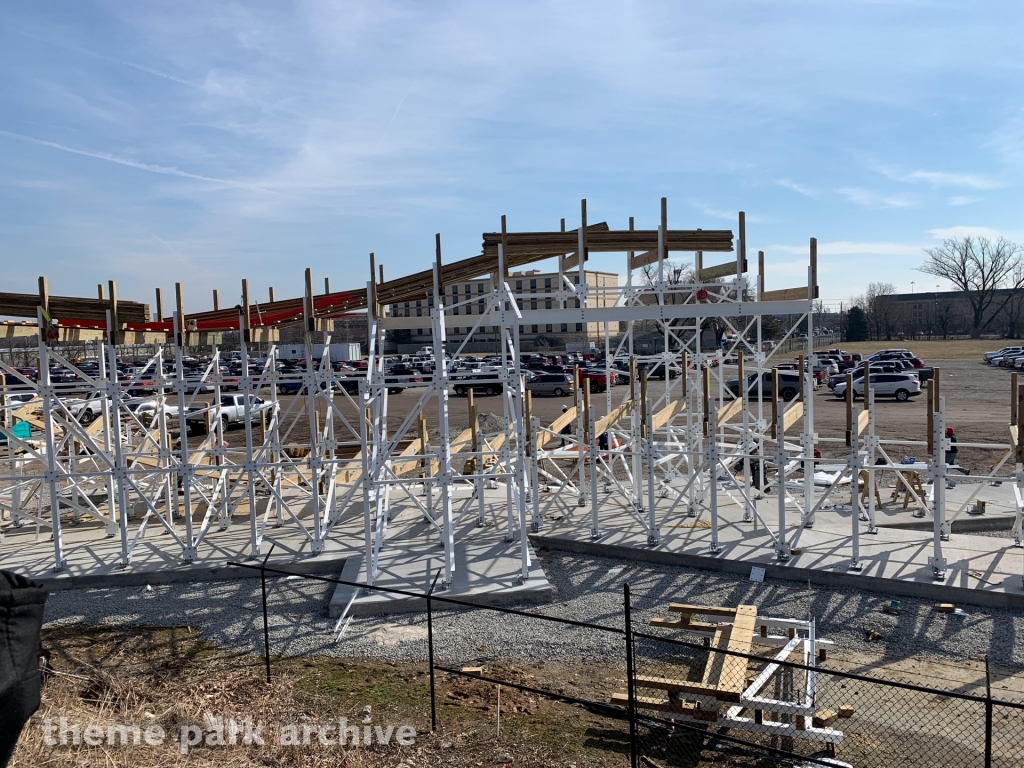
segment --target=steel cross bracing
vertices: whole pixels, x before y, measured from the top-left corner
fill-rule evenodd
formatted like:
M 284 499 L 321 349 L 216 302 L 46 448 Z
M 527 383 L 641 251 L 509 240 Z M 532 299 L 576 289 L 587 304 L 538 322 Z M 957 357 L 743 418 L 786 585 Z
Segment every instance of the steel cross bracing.
M 479 526 L 497 525 L 518 553 L 522 580 L 530 575 L 529 531 L 540 532 L 551 517 L 579 525 L 598 538 L 612 526 L 640 525 L 652 547 L 661 543 L 668 524 L 709 527 L 709 554 L 720 552 L 723 523 L 748 524 L 783 561 L 823 509 L 851 502 L 856 505 L 848 540 L 851 569 L 861 566 L 860 539 L 877 531 L 875 493 L 860 494 L 862 481 L 873 491 L 882 470 L 905 477 L 906 494 L 933 522 L 931 562 L 936 579 L 947 572 L 942 545 L 985 481 L 1007 481 L 1017 494 L 1015 540 L 1020 545 L 1024 471 L 999 475 L 1011 455 L 1004 452 L 968 500 L 947 511 L 943 397 L 932 405 L 933 452 L 925 476 L 933 490 L 925 493 L 892 453 L 898 443 L 876 437 L 872 392 L 844 438 L 817 435 L 813 407 L 815 243 L 805 288 L 765 292 L 763 259 L 755 277 L 746 272 L 746 236 L 741 218 L 734 271 L 698 266 L 693 281 L 668 283 L 664 219 L 652 254 L 628 253 L 624 286 L 586 286 L 582 260 L 559 257 L 559 286 L 550 309 L 533 310 L 508 286 L 505 241 L 498 239 L 485 308 L 460 345 L 447 342 L 446 327 L 466 324 L 465 309 L 482 295 L 446 305 L 439 242 L 429 290 L 434 300 L 428 319 L 389 317 L 375 278 L 365 288 L 369 342 L 366 374 L 342 379 L 331 367 L 329 335 L 319 365 L 313 364 L 311 290 L 305 303 L 306 369 L 299 374 L 280 375 L 273 346 L 258 371 L 237 378 L 243 436 L 226 445 L 226 383 L 216 346 L 198 376 L 187 364 L 180 322 L 131 381 L 118 381 L 117 346 L 108 340 L 95 344 L 100 372 L 88 377 L 48 342 L 39 341 L 40 377 L 35 383 L 1 362 L 7 393 L 33 393 L 31 402 L 0 408 L 7 422 L 26 420 L 34 431 L 28 440 L 9 433 L 0 480 L 0 510 L 15 523 L 53 530 L 53 568 L 65 567 L 65 527 L 96 524 L 97 535 L 117 538 L 119 563 L 128 568 L 141 540 L 185 564 L 210 551 L 212 533 L 237 527 L 251 558 L 264 551 L 268 530 L 298 530 L 309 555 L 321 554 L 333 536 L 364 552 L 367 582 L 373 583 L 394 522 L 401 514 L 424 520 L 442 548 L 445 586 L 455 580 L 456 542 Z M 604 414 L 599 416 L 596 393 L 579 390 L 565 418 L 547 426 L 534 416 L 520 366 L 520 326 L 563 322 L 600 324 L 608 360 L 623 356 L 631 364 L 630 385 L 604 393 Z M 453 359 L 487 326 L 497 329 L 502 362 L 492 376 L 501 396 L 500 432 L 485 433 L 474 415 L 468 430 L 451 434 L 449 406 Z M 400 383 L 420 393 L 411 409 L 390 419 L 389 380 L 382 353 L 385 329 L 430 324 L 436 366 L 427 381 Z M 794 317 L 783 340 L 807 331 L 806 366 L 797 392 L 766 391 L 782 347 L 762 348 L 761 317 Z M 50 361 L 81 374 L 75 399 L 102 401 L 98 418 L 83 424 L 68 386 L 48 382 Z M 814 458 L 815 445 L 846 441 L 848 455 L 823 472 Z M 640 323 L 661 335 L 663 352 L 637 355 L 635 335 Z M 714 323 L 733 340 L 712 353 L 703 349 L 701 334 Z M 140 385 L 148 371 L 154 373 L 146 412 L 124 393 Z M 752 381 L 733 399 L 726 382 L 740 371 Z M 577 232 L 576 253 L 587 253 L 585 218 Z M 424 411 L 437 406 L 437 426 L 428 430 Z M 248 359 L 247 337 L 241 333 L 241 356 Z M 572 265 L 581 272 L 577 284 L 570 279 Z

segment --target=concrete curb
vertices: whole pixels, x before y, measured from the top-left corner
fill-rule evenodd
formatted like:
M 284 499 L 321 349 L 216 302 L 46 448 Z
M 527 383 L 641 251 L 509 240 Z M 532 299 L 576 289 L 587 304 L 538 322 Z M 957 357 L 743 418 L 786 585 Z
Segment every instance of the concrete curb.
M 832 587 L 849 587 L 888 594 L 908 596 L 936 602 L 949 602 L 1003 609 L 1024 609 L 1024 594 L 988 591 L 944 585 L 898 580 L 838 571 L 803 568 L 793 564 L 780 565 L 765 561 L 730 560 L 712 557 L 601 543 L 597 541 L 583 541 L 533 534 L 529 539 L 536 550 L 540 548 L 623 560 L 681 566 L 749 576 L 751 566 L 765 567 L 765 577 Z

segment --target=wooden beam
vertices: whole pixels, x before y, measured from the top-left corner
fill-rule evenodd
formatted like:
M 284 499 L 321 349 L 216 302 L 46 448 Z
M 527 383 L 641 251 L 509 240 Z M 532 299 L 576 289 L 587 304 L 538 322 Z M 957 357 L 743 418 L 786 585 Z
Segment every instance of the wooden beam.
M 762 292 L 761 301 L 790 301 L 807 299 L 807 287 L 784 289 Z
M 791 405 L 782 416 L 782 431 L 787 432 L 790 428 L 804 417 L 804 403 L 798 400 Z
M 737 261 L 731 261 L 715 266 L 702 268 L 698 276 L 698 282 L 710 281 L 715 279 L 728 277 L 736 275 Z M 743 272 L 746 272 L 748 268 L 747 262 L 743 261 Z

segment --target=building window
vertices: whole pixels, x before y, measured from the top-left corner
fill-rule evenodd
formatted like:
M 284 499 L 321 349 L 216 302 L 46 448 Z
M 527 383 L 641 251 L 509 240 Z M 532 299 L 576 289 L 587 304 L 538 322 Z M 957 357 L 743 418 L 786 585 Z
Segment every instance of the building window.
M 575 301 L 575 306 L 576 308 L 580 308 L 580 301 L 581 300 L 577 299 Z
M 477 284 L 478 289 L 478 293 L 483 293 L 485 292 L 485 288 L 483 283 L 482 282 Z
M 418 328 L 417 331 L 417 335 L 423 335 L 423 330 L 422 328 Z
M 416 309 L 416 316 L 420 317 L 421 315 L 422 317 L 422 308 L 418 307 Z
M 573 282 L 575 285 L 579 285 L 579 277 L 578 273 L 573 275 Z
M 551 309 L 552 307 L 552 303 L 551 299 L 547 299 L 545 302 L 545 309 Z
M 531 328 L 532 329 L 531 332 L 535 334 L 538 333 L 538 325 L 532 325 Z
M 454 315 L 458 315 L 459 313 L 459 307 L 455 306 L 454 308 L 453 306 L 453 313 Z
M 410 303 L 405 301 L 404 306 L 406 308 L 410 307 Z
M 536 310 L 537 308 L 537 302 L 534 298 L 534 300 L 531 300 L 530 305 L 531 303 L 531 310 Z
M 622 332 L 626 332 L 628 329 L 628 321 L 619 321 L 619 331 Z
M 465 291 L 463 291 L 467 294 L 470 294 L 472 286 L 470 285 L 465 285 Z
M 545 327 L 545 331 L 546 333 L 550 333 L 554 330 L 552 324 L 547 324 Z
M 537 283 L 536 279 L 531 279 L 530 282 L 530 289 L 532 292 L 536 290 L 537 284 Z
M 562 323 L 560 329 L 562 333 L 566 333 L 568 330 L 568 324 L 564 323 Z
M 520 333 L 525 333 L 526 331 L 526 326 L 522 325 L 519 328 Z
M 516 289 L 517 291 L 521 291 L 523 286 L 522 285 L 522 280 L 517 280 L 516 283 Z
M 478 301 L 478 314 L 484 314 L 485 310 L 485 303 L 482 299 Z
M 577 323 L 576 326 L 576 331 L 580 333 L 583 329 L 583 324 L 581 323 Z
M 472 304 L 467 304 L 465 307 L 465 314 L 470 315 L 472 315 Z

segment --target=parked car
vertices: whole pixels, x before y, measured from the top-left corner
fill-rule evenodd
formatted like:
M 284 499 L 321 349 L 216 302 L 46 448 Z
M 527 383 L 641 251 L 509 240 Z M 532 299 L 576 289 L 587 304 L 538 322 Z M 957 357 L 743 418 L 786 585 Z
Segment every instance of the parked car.
M 921 394 L 921 384 L 915 375 L 903 373 L 871 373 L 870 378 L 870 384 L 876 396 L 893 396 L 897 401 L 904 402 L 913 397 Z M 853 381 L 853 398 L 862 397 L 864 393 L 864 380 L 863 376 Z M 833 392 L 838 398 L 845 398 L 847 385 L 845 380 L 836 385 Z
M 223 423 L 225 428 L 232 424 L 241 424 L 245 422 L 246 408 L 245 395 L 222 395 L 219 402 L 220 408 L 212 407 L 212 414 L 214 418 L 219 417 Z M 249 410 L 251 417 L 255 418 L 259 412 L 271 408 L 271 404 L 265 402 L 261 399 L 250 394 Z M 186 418 L 190 419 L 194 417 L 190 415 Z
M 590 392 L 593 393 L 603 392 L 616 382 L 616 375 L 603 370 L 593 369 L 580 369 L 580 382 L 581 386 L 589 386 Z
M 983 358 L 983 362 L 993 363 L 997 358 L 1001 358 L 1010 353 L 1024 354 L 1024 347 L 1020 346 L 1007 346 L 997 350 L 984 353 Z
M 796 372 L 785 371 L 779 370 L 780 396 L 788 402 L 798 396 L 801 386 L 800 375 Z M 772 397 L 772 371 L 765 371 L 762 375 L 761 387 L 762 397 Z M 748 396 L 756 399 L 758 390 L 757 385 L 757 373 L 751 373 L 746 375 Z M 733 379 L 726 382 L 726 386 L 735 398 L 740 396 L 740 385 L 738 379 Z
M 538 395 L 549 395 L 559 397 L 571 394 L 573 386 L 573 381 L 571 375 L 563 373 L 544 373 L 533 377 L 526 382 L 525 386 L 528 391 Z
M 470 390 L 490 396 L 499 394 L 502 390 L 503 386 L 496 373 L 487 373 L 475 372 L 452 377 L 453 383 L 452 387 L 454 394 L 461 396 L 467 394 Z

